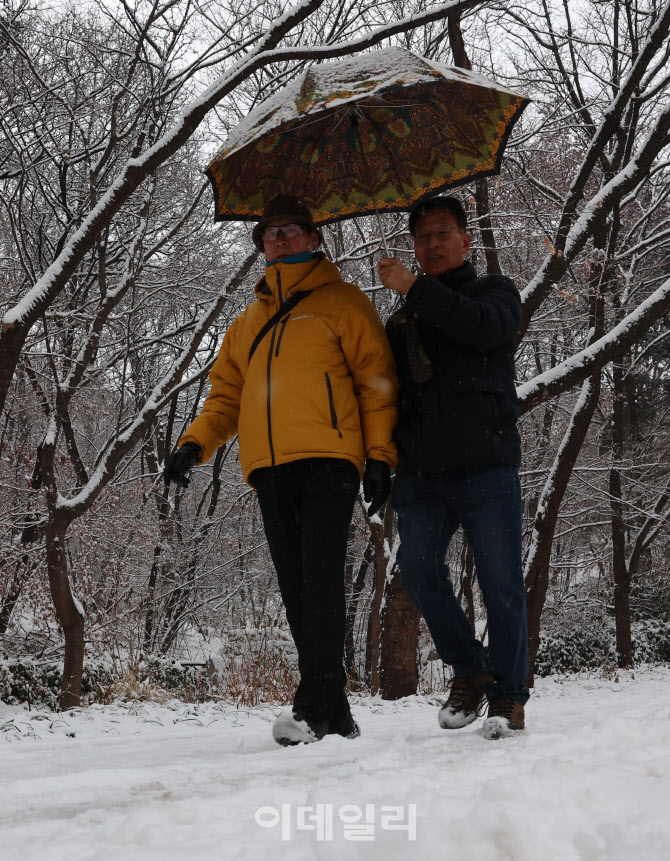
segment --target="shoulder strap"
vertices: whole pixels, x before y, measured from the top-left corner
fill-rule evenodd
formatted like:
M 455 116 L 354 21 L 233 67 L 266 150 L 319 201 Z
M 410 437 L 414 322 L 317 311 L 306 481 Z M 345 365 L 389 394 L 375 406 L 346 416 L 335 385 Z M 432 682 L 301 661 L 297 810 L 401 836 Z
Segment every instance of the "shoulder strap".
M 255 337 L 249 352 L 249 364 L 255 352 L 260 343 L 270 330 L 285 314 L 289 312 L 304 298 L 309 295 L 312 291 L 297 291 L 282 303 L 277 311 L 264 325 Z

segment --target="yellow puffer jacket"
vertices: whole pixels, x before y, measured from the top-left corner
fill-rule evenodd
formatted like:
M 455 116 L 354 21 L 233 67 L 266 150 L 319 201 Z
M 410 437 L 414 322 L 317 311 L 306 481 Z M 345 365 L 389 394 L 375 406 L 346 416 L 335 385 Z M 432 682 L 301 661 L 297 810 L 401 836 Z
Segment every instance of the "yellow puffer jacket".
M 178 443 L 193 441 L 201 447 L 201 462 L 207 461 L 218 448 L 238 433 L 240 460 L 246 482 L 254 469 L 312 457 L 344 458 L 353 462 L 362 474 L 365 458 L 379 459 L 394 467 L 397 457 L 391 434 L 397 419 L 397 382 L 394 360 L 382 325 L 370 300 L 354 285 L 344 282 L 336 266 L 319 253 L 313 262 L 271 265 L 255 289 L 257 299 L 235 320 L 227 332 L 210 375 L 211 389 L 201 412 Z M 248 355 L 256 335 L 288 296 L 303 289 L 311 291 L 265 335 L 249 364 Z

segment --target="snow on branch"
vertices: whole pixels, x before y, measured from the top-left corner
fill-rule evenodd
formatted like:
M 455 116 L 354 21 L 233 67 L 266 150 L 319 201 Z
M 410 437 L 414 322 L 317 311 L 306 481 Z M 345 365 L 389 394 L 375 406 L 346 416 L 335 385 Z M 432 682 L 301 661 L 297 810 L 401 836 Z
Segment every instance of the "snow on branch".
M 553 282 L 559 280 L 567 269 L 569 264 L 583 248 L 593 233 L 597 223 L 609 213 L 613 206 L 629 192 L 648 179 L 650 166 L 660 151 L 667 144 L 670 131 L 670 104 L 659 116 L 643 143 L 633 158 L 589 200 L 568 231 L 562 250 L 558 246 L 547 253 L 537 273 L 521 293 L 522 302 L 534 311 Z
M 151 147 L 139 156 L 128 159 L 119 174 L 89 213 L 58 256 L 19 303 L 8 310 L 4 316 L 3 329 L 18 325 L 28 325 L 40 315 L 65 285 L 88 250 L 92 247 L 100 230 L 107 225 L 123 204 L 145 178 L 169 158 L 190 138 L 211 108 L 256 69 L 268 62 L 266 49 L 271 49 L 296 25 L 320 6 L 325 0 L 304 0 L 274 22 L 254 51 L 233 66 L 212 86 L 206 89 L 201 96 L 193 100 L 162 137 Z
M 229 297 L 228 293 L 244 279 L 257 259 L 259 253 L 255 250 L 247 256 L 231 279 L 223 286 L 219 295 L 207 311 L 201 317 L 177 360 L 173 364 L 168 372 L 157 384 L 132 422 L 123 430 L 116 437 L 86 485 L 76 496 L 68 499 L 59 494 L 57 506 L 61 511 L 67 510 L 69 518 L 74 519 L 90 507 L 114 473 L 121 460 L 132 448 L 142 436 L 158 413 L 173 395 L 185 372 L 196 353 L 201 340 L 215 321 Z
M 567 390 L 576 384 L 581 382 L 595 370 L 613 359 L 628 347 L 655 322 L 670 310 L 670 278 L 650 296 L 608 333 L 563 362 L 518 387 L 517 392 L 523 412 Z
M 357 52 L 374 45 L 391 36 L 445 17 L 451 12 L 481 5 L 481 0 L 453 0 L 416 15 L 379 27 L 366 36 L 333 46 L 325 45 L 310 47 L 278 48 L 274 47 L 290 30 L 319 7 L 325 0 L 304 0 L 277 20 L 252 52 L 233 65 L 188 106 L 163 136 L 140 156 L 128 159 L 123 169 L 82 223 L 60 254 L 21 301 L 7 311 L 3 321 L 3 328 L 27 323 L 36 318 L 53 299 L 71 276 L 85 253 L 90 249 L 100 229 L 104 227 L 145 177 L 179 149 L 191 136 L 211 109 L 254 72 L 269 64 L 282 61 L 332 58 Z
M 670 130 L 670 105 L 661 113 L 635 156 L 619 173 L 603 186 L 587 204 L 573 225 L 566 240 L 564 254 L 570 257 L 573 245 L 584 246 L 580 239 L 580 234 L 587 232 L 590 223 L 600 208 L 608 209 L 612 202 L 619 200 L 626 193 L 647 177 L 650 165 L 662 147 L 668 143 L 668 134 Z
M 586 184 L 607 143 L 616 132 L 624 109 L 635 94 L 643 77 L 649 66 L 655 53 L 664 46 L 670 31 L 670 0 L 668 0 L 652 27 L 646 40 L 642 46 L 625 80 L 621 83 L 617 93 L 604 112 L 601 122 L 593 137 L 585 156 L 568 193 L 564 212 L 568 215 L 575 211 L 578 201 L 582 198 Z
M 553 246 L 556 250 L 545 257 L 536 274 L 521 293 L 525 305 L 523 335 L 531 317 L 544 300 L 555 282 L 561 279 L 567 270 L 569 261 L 581 250 L 599 221 L 608 211 L 608 205 L 620 200 L 648 176 L 653 161 L 667 143 L 669 113 L 667 107 L 659 116 L 653 129 L 637 152 L 616 176 L 597 193 L 575 222 L 577 208 L 598 161 L 605 151 L 606 145 L 616 134 L 625 111 L 631 100 L 639 95 L 638 87 L 656 52 L 663 49 L 670 31 L 670 0 L 667 0 L 636 58 L 626 79 L 622 83 L 615 97 L 606 108 L 568 191 Z

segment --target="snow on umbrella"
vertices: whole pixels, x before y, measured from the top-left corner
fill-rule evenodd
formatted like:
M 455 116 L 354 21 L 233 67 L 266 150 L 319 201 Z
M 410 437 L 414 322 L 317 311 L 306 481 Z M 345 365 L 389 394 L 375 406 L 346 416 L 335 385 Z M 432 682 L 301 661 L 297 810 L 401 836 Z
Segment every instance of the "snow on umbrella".
M 206 170 L 214 188 L 216 220 L 259 220 L 266 203 L 280 193 L 300 196 L 311 209 L 315 222 L 323 224 L 375 212 L 405 211 L 422 198 L 499 171 L 505 144 L 528 99 L 470 71 L 448 67 L 396 47 L 312 67 L 251 111 L 230 134 L 224 148 L 216 155 Z

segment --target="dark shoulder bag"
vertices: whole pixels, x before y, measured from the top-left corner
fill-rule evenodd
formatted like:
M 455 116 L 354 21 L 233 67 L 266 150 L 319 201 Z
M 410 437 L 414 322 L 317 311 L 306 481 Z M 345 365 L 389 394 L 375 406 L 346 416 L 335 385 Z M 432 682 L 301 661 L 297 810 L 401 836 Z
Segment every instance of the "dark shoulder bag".
M 289 312 L 304 298 L 309 295 L 312 291 L 297 291 L 282 303 L 277 311 L 264 325 L 255 337 L 249 352 L 249 363 L 262 340 L 273 327 L 285 314 Z

